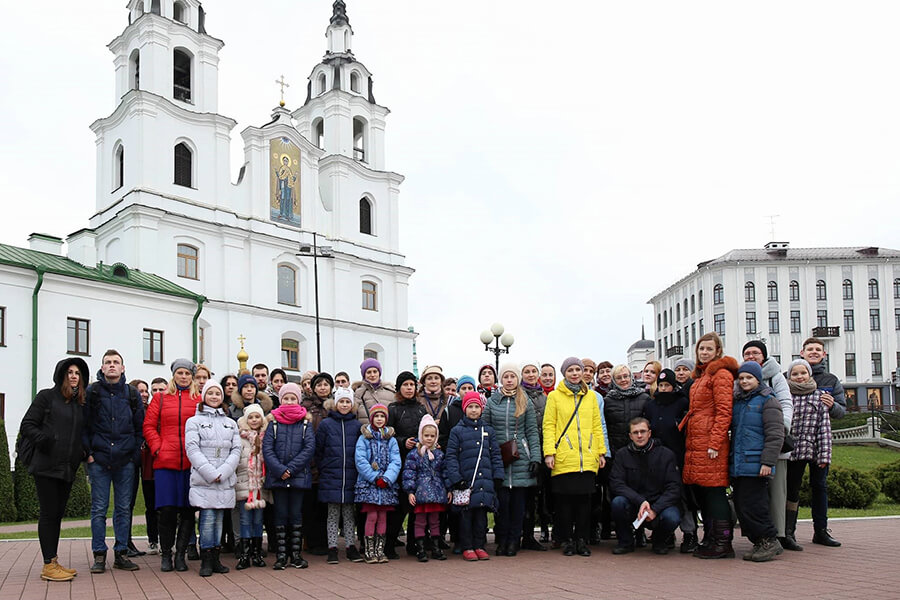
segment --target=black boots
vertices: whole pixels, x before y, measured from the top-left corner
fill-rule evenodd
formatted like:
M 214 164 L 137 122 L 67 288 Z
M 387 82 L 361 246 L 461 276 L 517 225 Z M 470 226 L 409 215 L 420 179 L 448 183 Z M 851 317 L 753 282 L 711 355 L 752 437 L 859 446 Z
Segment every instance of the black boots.
M 186 519 L 182 519 L 177 534 L 177 538 L 175 543 L 174 566 L 176 571 L 183 572 L 188 570 L 186 559 L 186 554 L 194 527 L 193 518 L 188 523 Z
M 107 554 L 106 550 L 101 552 L 93 552 L 94 562 L 88 571 L 93 574 L 101 574 L 105 572 L 106 568 L 106 558 Z
M 356 546 L 353 544 L 349 544 L 346 549 L 346 556 L 349 561 L 354 562 L 363 562 L 363 558 Z
M 250 555 L 250 540 L 241 538 L 236 541 L 238 557 L 238 561 L 236 566 L 236 570 L 243 570 L 251 566 Z
M 425 542 L 424 538 L 420 537 L 415 539 L 414 545 L 415 551 L 415 555 L 419 563 L 420 562 L 428 562 L 428 558 L 427 553 L 425 547 Z
M 175 511 L 172 507 L 166 507 L 159 510 L 158 528 L 160 553 L 161 557 L 161 572 L 170 572 L 174 570 L 172 550 L 175 543 L 176 532 L 175 525 L 177 517 Z
M 814 544 L 818 544 L 830 547 L 840 547 L 841 543 L 836 540 L 830 535 L 830 531 L 824 528 L 822 529 L 815 529 L 812 541 Z
M 803 547 L 797 543 L 796 536 L 796 528 L 798 513 L 796 510 L 786 510 L 785 517 L 785 536 L 777 539 L 785 550 L 794 551 L 803 551 Z
M 447 559 L 444 553 L 441 548 L 440 542 L 443 538 L 435 536 L 432 536 L 432 543 L 431 558 L 435 560 L 442 561 Z
M 591 556 L 591 551 L 586 542 L 583 538 L 579 538 L 576 542 L 575 549 L 577 554 L 584 557 L 588 557 Z
M 231 570 L 220 562 L 221 548 L 222 547 L 218 546 L 212 549 L 212 567 L 214 573 L 223 574 L 227 573 Z
M 128 557 L 128 550 L 116 551 L 114 554 L 114 562 L 113 567 L 117 569 L 129 571 L 134 571 L 139 570 L 139 566 L 133 562 Z
M 263 557 L 264 556 L 261 537 L 255 537 L 250 540 L 245 540 L 245 543 L 250 545 L 251 564 L 255 567 L 267 567 Z
M 201 564 L 199 574 L 202 577 L 210 577 L 213 573 L 213 564 L 212 549 L 201 549 L 199 553 L 201 560 Z
M 731 520 L 726 519 L 724 520 L 712 520 L 711 527 L 709 533 L 706 537 L 708 541 L 708 545 L 699 547 L 694 553 L 695 557 L 706 559 L 734 558 L 735 554 L 732 546 L 733 532 Z
M 301 556 L 302 542 L 302 527 L 295 524 L 291 526 L 291 537 L 290 546 L 291 550 L 290 559 L 290 564 L 295 568 L 302 569 L 308 567 L 308 562 Z
M 691 554 L 697 549 L 698 545 L 698 539 L 696 533 L 684 533 L 682 542 L 680 546 L 680 554 Z
M 287 549 L 287 528 L 284 526 L 275 526 L 275 547 L 276 561 L 273 566 L 273 570 L 284 570 L 288 564 Z

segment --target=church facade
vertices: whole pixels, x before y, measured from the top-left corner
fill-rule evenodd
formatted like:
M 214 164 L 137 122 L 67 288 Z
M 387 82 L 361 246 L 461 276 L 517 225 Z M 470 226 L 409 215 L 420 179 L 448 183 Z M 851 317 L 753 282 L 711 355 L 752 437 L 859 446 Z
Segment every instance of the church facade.
M 414 270 L 407 266 L 399 244 L 399 189 L 404 177 L 385 169 L 384 141 L 388 109 L 375 102 L 371 73 L 352 53 L 353 33 L 343 0 L 334 2 L 324 59 L 311 70 L 306 102 L 294 111 L 277 106 L 265 124 L 243 129 L 244 161 L 234 176 L 228 154 L 235 121 L 218 113 L 218 54 L 224 43 L 206 32 L 204 11 L 198 0 L 130 0 L 126 29 L 108 45 L 114 57 L 117 108 L 90 126 L 96 137 L 96 207 L 88 226 L 64 238 L 33 234 L 31 250 L 0 246 L 1 352 L 16 357 L 18 373 L 35 371 L 36 381 L 10 376 L 0 390 L 8 423 L 18 424 L 34 389 L 51 385 L 53 364 L 68 354 L 82 355 L 95 369 L 107 347 L 120 349 L 129 379 L 169 376 L 167 364 L 176 357 L 188 356 L 211 367 L 218 377 L 236 370 L 241 336 L 251 361 L 284 368 L 292 378 L 317 367 L 317 321 L 322 370 L 353 369 L 366 357 L 378 357 L 388 374 L 411 368 L 414 336 L 407 324 L 408 284 Z

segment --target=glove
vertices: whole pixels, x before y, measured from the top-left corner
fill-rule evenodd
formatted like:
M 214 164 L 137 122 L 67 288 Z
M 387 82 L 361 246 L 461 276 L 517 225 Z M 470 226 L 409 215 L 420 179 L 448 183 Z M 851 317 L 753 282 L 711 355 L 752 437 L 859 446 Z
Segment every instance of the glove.
M 461 480 L 457 482 L 452 486 L 452 489 L 459 490 L 464 490 L 468 488 L 469 486 L 468 482 L 465 480 Z
M 533 476 L 538 474 L 539 469 L 540 465 L 541 464 L 536 462 L 533 462 L 529 463 L 528 468 L 529 474 Z
M 377 487 L 381 489 L 385 489 L 389 487 L 389 484 L 383 479 L 384 478 L 380 476 L 376 478 L 375 483 Z

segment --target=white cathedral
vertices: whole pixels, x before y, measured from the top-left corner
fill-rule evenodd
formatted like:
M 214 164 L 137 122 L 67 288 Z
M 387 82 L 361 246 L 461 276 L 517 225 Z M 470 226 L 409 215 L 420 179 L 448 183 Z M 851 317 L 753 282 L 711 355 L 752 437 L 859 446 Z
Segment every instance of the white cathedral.
M 311 70 L 306 102 L 294 112 L 278 106 L 267 123 L 243 129 L 244 160 L 235 181 L 228 156 L 235 121 L 218 113 L 218 54 L 224 43 L 206 32 L 204 11 L 198 0 L 129 0 L 127 28 L 107 46 L 114 55 L 117 108 L 90 126 L 97 138 L 96 210 L 86 227 L 63 238 L 33 233 L 29 249 L 0 244 L 0 409 L 12 437 L 36 389 L 51 386 L 53 365 L 66 355 L 81 355 L 95 372 L 107 347 L 121 351 L 129 378 L 169 377 L 168 363 L 185 356 L 210 366 L 217 378 L 236 369 L 241 337 L 251 361 L 284 368 L 292 379 L 317 366 L 317 317 L 318 313 L 322 370 L 355 370 L 364 357 L 378 357 L 387 376 L 412 367 L 414 334 L 407 324 L 408 283 L 413 272 L 400 252 L 398 216 L 401 175 L 385 170 L 385 126 L 389 110 L 374 101 L 371 72 L 352 54 L 353 33 L 343 0 L 334 2 L 324 59 Z

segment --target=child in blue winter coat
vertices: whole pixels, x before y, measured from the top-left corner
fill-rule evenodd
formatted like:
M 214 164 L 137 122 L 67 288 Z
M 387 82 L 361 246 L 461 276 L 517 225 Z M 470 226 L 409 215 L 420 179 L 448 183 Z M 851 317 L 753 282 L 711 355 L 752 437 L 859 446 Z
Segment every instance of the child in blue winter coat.
M 455 506 L 460 510 L 459 543 L 466 561 L 489 560 L 486 550 L 487 511 L 494 509 L 497 501 L 496 490 L 502 483 L 504 471 L 500 450 L 493 429 L 482 422 L 483 401 L 479 392 L 469 392 L 463 398 L 462 406 L 465 415 L 451 431 L 445 457 L 445 483 L 453 490 L 469 490 L 468 504 Z
M 336 388 L 333 400 L 328 400 L 323 404 L 329 415 L 320 423 L 316 435 L 315 461 L 319 474 L 318 500 L 328 506 L 327 522 L 328 564 L 338 564 L 338 547 L 339 523 L 343 515 L 347 560 L 361 563 L 363 559 L 355 545 L 355 488 L 357 480 L 357 472 L 355 462 L 355 447 L 360 434 L 361 425 L 356 416 L 355 404 L 352 391 L 345 388 Z
M 403 490 L 408 493 L 409 503 L 413 507 L 415 546 L 417 559 L 421 562 L 428 562 L 425 545 L 426 531 L 431 533 L 432 558 L 438 560 L 447 560 L 436 540 L 440 530 L 439 517 L 446 508 L 449 497 L 443 480 L 444 472 L 444 454 L 437 447 L 438 428 L 432 416 L 427 414 L 421 419 L 418 430 L 418 442 L 414 451 L 409 453 L 402 475 Z
M 362 504 L 361 511 L 367 515 L 364 529 L 365 545 L 365 563 L 388 563 L 385 553 L 385 536 L 387 528 L 387 515 L 398 503 L 396 482 L 402 466 L 399 448 L 393 428 L 387 427 L 388 407 L 380 403 L 371 407 L 369 411 L 370 424 L 363 426 L 355 447 L 355 459 L 358 475 L 355 491 L 356 501 Z
M 300 405 L 301 389 L 296 383 L 286 383 L 279 391 L 280 406 L 271 412 L 274 421 L 269 425 L 263 438 L 263 452 L 266 468 L 266 488 L 272 490 L 275 508 L 276 560 L 273 569 L 283 571 L 288 564 L 296 568 L 306 568 L 308 564 L 301 554 L 302 514 L 304 491 L 310 489 L 312 484 L 311 464 L 315 448 L 315 437 L 313 428 L 309 421 L 306 408 Z M 290 531 L 290 554 L 287 542 L 288 531 Z

